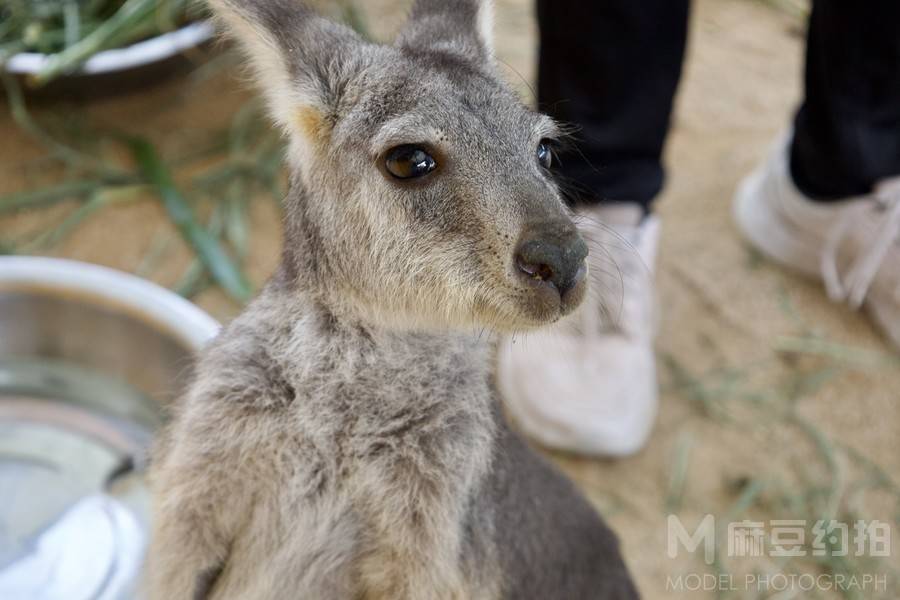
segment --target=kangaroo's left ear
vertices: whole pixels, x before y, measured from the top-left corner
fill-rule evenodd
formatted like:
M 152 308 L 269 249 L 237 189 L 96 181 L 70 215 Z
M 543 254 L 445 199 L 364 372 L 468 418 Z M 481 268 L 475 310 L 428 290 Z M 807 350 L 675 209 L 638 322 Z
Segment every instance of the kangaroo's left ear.
M 493 0 L 415 0 L 408 22 L 398 37 L 397 46 L 413 51 L 421 50 L 442 52 L 461 55 L 479 62 L 491 62 L 493 55 Z

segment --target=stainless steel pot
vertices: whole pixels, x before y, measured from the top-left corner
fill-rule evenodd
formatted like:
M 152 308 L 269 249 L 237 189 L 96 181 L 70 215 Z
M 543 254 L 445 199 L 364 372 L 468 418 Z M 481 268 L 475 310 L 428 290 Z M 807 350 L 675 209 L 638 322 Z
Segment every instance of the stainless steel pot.
M 0 598 L 123 598 L 131 595 L 146 539 L 150 507 L 143 479 L 147 451 L 154 432 L 165 421 L 166 408 L 188 383 L 195 353 L 218 331 L 218 324 L 200 309 L 169 291 L 134 276 L 93 265 L 57 259 L 0 256 Z

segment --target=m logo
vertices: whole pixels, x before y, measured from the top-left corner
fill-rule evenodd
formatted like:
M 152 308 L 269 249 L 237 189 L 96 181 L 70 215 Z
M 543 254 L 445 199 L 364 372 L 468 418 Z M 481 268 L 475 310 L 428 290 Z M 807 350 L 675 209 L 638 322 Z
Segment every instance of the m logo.
M 715 520 L 713 515 L 707 514 L 700 523 L 692 535 L 687 530 L 676 515 L 669 515 L 667 521 L 667 554 L 672 560 L 678 556 L 679 544 L 691 553 L 695 553 L 702 542 L 704 549 L 704 559 L 707 565 L 712 565 L 715 559 L 715 545 L 716 537 Z

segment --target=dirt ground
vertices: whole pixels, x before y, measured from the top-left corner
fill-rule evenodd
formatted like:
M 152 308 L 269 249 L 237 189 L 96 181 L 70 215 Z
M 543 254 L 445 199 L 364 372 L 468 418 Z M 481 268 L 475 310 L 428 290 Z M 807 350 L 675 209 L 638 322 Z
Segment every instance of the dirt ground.
M 620 535 L 627 559 L 645 598 L 900 598 L 900 589 L 893 573 L 900 565 L 898 549 L 886 558 L 812 557 L 813 522 L 825 518 L 853 524 L 856 519 L 891 522 L 896 544 L 900 513 L 896 483 L 900 478 L 900 363 L 862 315 L 828 302 L 818 283 L 805 281 L 766 263 L 742 242 L 729 216 L 734 185 L 766 154 L 769 145 L 784 128 L 799 97 L 803 47 L 801 20 L 767 3 L 751 0 L 697 0 L 693 18 L 689 55 L 667 155 L 670 177 L 658 209 L 664 225 L 658 276 L 663 318 L 658 343 L 662 397 L 658 424 L 648 447 L 635 457 L 603 462 L 553 454 L 553 459 L 579 484 Z M 173 286 L 191 258 L 156 202 L 150 200 L 109 207 L 91 217 L 47 253 L 143 273 L 163 285 Z M 222 74 L 189 89 L 178 79 L 142 93 L 65 110 L 84 110 L 101 121 L 163 140 L 186 138 L 223 125 L 252 96 L 231 74 Z M 729 521 L 761 521 L 769 532 L 772 520 L 807 519 L 806 556 L 790 560 L 773 556 L 728 556 L 724 542 Z M 534 81 L 536 30 L 529 1 L 497 0 L 498 51 L 514 84 L 529 97 L 527 81 Z M 14 127 L 5 110 L 0 118 L 0 195 L 32 185 L 37 176 L 32 166 L 45 151 Z M 265 199 L 253 202 L 248 270 L 254 283 L 263 282 L 276 264 L 280 242 L 278 206 Z M 676 514 L 691 532 L 705 514 L 715 514 L 720 536 L 718 561 L 706 566 L 701 552 L 667 554 L 667 518 Z M 882 577 L 862 587 L 840 590 L 834 578 L 818 580 L 813 591 L 772 578 L 767 589 L 763 577 L 780 573 L 816 573 Z M 66 213 L 62 208 L 0 217 L 0 238 L 37 231 Z M 375 37 L 385 38 L 396 26 L 405 2 L 378 0 L 365 3 L 365 12 Z M 199 294 L 196 302 L 219 318 L 228 319 L 238 308 L 216 290 Z M 172 240 L 154 270 L 145 269 L 144 257 L 161 239 Z M 703 574 L 731 575 L 712 587 Z M 42 108 L 37 116 L 47 118 L 54 109 Z

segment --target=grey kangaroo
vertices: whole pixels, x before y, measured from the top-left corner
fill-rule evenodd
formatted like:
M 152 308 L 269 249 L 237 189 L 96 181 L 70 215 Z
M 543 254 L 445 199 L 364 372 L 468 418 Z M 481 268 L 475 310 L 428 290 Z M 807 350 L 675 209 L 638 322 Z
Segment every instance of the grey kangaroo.
M 549 171 L 559 127 L 549 118 L 526 108 L 498 76 L 490 40 L 491 5 L 478 0 L 418 0 L 394 46 L 370 43 L 294 0 L 211 0 L 215 14 L 246 51 L 275 120 L 289 139 L 290 191 L 285 202 L 285 238 L 282 265 L 258 297 L 202 354 L 191 390 L 178 405 L 154 455 L 155 524 L 146 570 L 146 594 L 153 600 L 207 599 L 413 600 L 474 599 L 629 599 L 638 597 L 613 535 L 569 482 L 528 448 L 504 421 L 492 379 L 493 334 L 522 331 L 552 322 L 575 309 L 586 291 L 586 250 Z

